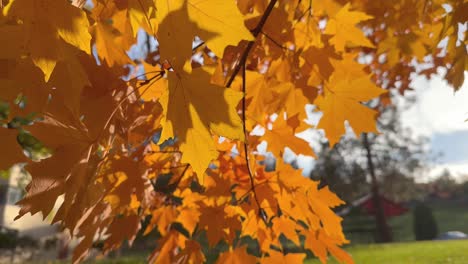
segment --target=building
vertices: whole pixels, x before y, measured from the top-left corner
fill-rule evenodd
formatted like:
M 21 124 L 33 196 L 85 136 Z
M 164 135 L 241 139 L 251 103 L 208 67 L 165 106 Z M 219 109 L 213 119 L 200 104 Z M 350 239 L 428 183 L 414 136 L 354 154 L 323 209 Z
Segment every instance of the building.
M 28 214 L 15 221 L 14 218 L 17 216 L 20 209 L 21 208 L 15 204 L 23 197 L 23 190 L 21 187 L 21 182 L 27 180 L 27 176 L 22 171 L 20 166 L 13 166 L 10 171 L 10 176 L 8 179 L 0 178 L 0 227 L 5 230 L 15 231 L 19 237 L 26 236 L 38 240 L 51 237 L 57 234 L 59 227 L 50 225 L 51 220 L 51 216 L 46 216 L 44 220 L 43 217 L 40 213 L 33 215 Z

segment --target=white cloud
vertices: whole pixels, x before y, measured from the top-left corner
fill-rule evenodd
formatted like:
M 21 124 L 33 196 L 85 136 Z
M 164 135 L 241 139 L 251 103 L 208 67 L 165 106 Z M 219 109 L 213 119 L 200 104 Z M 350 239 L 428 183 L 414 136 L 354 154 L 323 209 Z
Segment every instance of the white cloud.
M 456 180 L 461 181 L 468 180 L 468 163 L 448 163 L 446 164 L 437 165 L 432 168 L 431 169 L 429 173 L 429 177 L 424 180 L 431 180 L 436 178 L 442 174 L 447 169 Z
M 446 133 L 458 131 L 468 130 L 468 122 L 464 121 L 468 119 L 468 82 L 466 82 L 460 90 L 455 93 L 453 89 L 440 76 L 436 76 L 432 80 L 428 81 L 423 77 L 417 77 L 413 82 L 414 92 L 411 92 L 416 95 L 417 102 L 402 114 L 402 121 L 404 125 L 411 128 L 416 134 L 430 136 L 436 133 Z M 468 74 L 465 73 L 465 78 L 468 78 Z

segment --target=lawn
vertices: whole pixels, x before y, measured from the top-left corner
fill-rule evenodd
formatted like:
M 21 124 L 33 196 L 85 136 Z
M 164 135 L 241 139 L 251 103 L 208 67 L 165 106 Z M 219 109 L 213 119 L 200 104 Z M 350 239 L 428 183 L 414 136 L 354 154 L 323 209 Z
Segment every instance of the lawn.
M 416 242 L 395 243 L 387 244 L 375 244 L 352 246 L 346 249 L 353 257 L 356 264 L 372 264 L 376 263 L 381 264 L 393 264 L 397 263 L 412 264 L 464 264 L 468 263 L 468 240 L 459 240 L 457 241 L 438 241 Z M 316 264 L 321 263 L 317 260 L 311 260 L 306 262 L 309 264 Z M 332 259 L 329 263 L 334 264 L 339 263 Z
M 468 263 L 468 240 L 459 240 L 455 241 L 438 241 L 416 242 L 393 243 L 387 244 L 374 244 L 351 246 L 346 249 L 353 257 L 356 264 L 420 264 L 464 264 Z M 133 256 L 127 256 L 115 259 L 108 259 L 97 261 L 94 263 L 105 264 L 116 264 L 145 263 L 146 256 L 142 255 L 135 255 Z M 319 260 L 307 260 L 306 264 L 320 264 Z M 331 258 L 328 263 L 333 264 L 339 263 Z

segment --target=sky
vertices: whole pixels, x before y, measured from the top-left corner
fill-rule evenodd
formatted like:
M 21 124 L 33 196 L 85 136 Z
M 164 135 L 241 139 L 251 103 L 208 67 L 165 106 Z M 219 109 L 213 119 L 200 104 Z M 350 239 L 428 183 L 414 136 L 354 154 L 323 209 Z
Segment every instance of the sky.
M 453 175 L 459 178 L 463 174 L 468 174 L 468 84 L 466 81 L 459 91 L 455 92 L 440 75 L 433 77 L 430 81 L 422 77 L 417 77 L 413 82 L 414 91 L 410 92 L 416 97 L 416 103 L 402 113 L 402 124 L 412 129 L 415 135 L 422 135 L 430 138 L 430 146 L 434 155 L 441 154 L 430 165 L 429 177 L 432 178 L 440 174 L 444 169 L 448 169 Z M 465 79 L 468 79 L 468 75 L 465 71 Z

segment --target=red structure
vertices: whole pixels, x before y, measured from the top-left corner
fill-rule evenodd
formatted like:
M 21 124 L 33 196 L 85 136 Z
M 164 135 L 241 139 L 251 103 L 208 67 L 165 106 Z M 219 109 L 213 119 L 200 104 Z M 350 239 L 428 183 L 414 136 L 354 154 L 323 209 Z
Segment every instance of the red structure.
M 345 215 L 349 213 L 352 207 L 358 207 L 362 209 L 366 213 L 370 215 L 375 215 L 375 208 L 371 193 L 367 195 L 362 197 L 354 201 L 346 208 L 345 208 L 339 212 L 338 211 L 338 215 Z M 383 207 L 385 217 L 389 217 L 398 216 L 404 214 L 410 210 L 399 203 L 394 202 L 382 196 L 378 196 Z
M 403 214 L 407 212 L 408 208 L 403 207 L 401 204 L 391 201 L 382 196 L 379 196 L 380 202 L 383 208 L 385 216 L 388 217 L 398 216 Z M 371 196 L 369 195 L 359 206 L 367 212 L 368 214 L 373 215 L 375 214 L 375 208 L 373 200 Z

